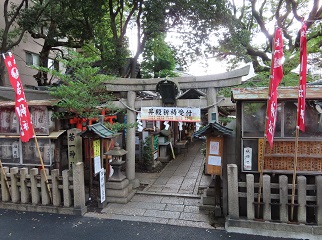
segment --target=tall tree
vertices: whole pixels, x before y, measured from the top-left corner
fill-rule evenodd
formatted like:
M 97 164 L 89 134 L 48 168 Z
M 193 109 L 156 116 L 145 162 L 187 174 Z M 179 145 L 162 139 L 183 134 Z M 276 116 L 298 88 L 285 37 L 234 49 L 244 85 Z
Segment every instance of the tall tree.
M 141 65 L 143 78 L 152 78 L 150 77 L 158 78 L 158 77 L 162 78 L 167 76 L 172 77 L 177 76 L 177 73 L 174 71 L 176 66 L 175 52 L 165 41 L 165 34 L 160 33 L 156 38 L 150 38 L 147 42 L 143 54 L 143 60 Z
M 286 60 L 284 70 L 287 73 L 296 67 L 299 61 L 293 57 L 294 53 L 298 53 L 299 48 L 300 30 L 301 22 L 306 20 L 308 28 L 308 42 L 315 41 L 321 42 L 322 32 L 316 29 L 321 29 L 322 7 L 319 0 L 313 0 L 294 1 L 296 0 L 260 1 L 255 0 L 247 1 L 237 1 L 231 0 L 231 16 L 230 21 L 228 21 L 219 37 L 218 44 L 209 49 L 213 54 L 221 59 L 229 59 L 233 63 L 243 61 L 248 62 L 252 62 L 256 72 L 268 71 L 272 46 L 271 46 L 274 33 L 274 27 L 280 27 L 283 31 Z M 312 48 L 308 51 L 317 51 Z
M 208 34 L 210 30 L 215 28 L 224 18 L 226 14 L 226 1 L 222 0 L 213 0 L 205 1 L 193 0 L 189 1 L 183 0 L 149 0 L 119 1 L 107 0 L 105 8 L 108 14 L 103 18 L 110 22 L 100 29 L 110 33 L 109 41 L 101 37 L 98 45 L 102 52 L 102 59 L 105 60 L 106 65 L 112 64 L 116 62 L 125 63 L 129 53 L 126 50 L 128 45 L 128 41 L 126 33 L 130 26 L 135 25 L 137 45 L 135 53 L 133 54 L 130 74 L 124 74 L 122 64 L 118 64 L 118 73 L 122 76 L 128 76 L 135 77 L 136 73 L 136 64 L 145 47 L 147 41 L 156 37 L 156 35 L 162 33 L 164 34 L 172 29 L 174 31 L 180 31 L 185 38 L 189 42 L 190 49 L 195 49 L 208 38 Z
M 94 38 L 94 27 L 101 19 L 103 13 L 102 10 L 102 6 L 103 0 L 53 0 L 47 1 L 41 0 L 33 1 L 33 8 L 27 9 L 21 17 L 19 24 L 30 33 L 33 38 L 38 39 L 43 39 L 44 41 L 40 55 L 40 67 L 48 67 L 48 61 L 51 51 L 56 51 L 60 55 L 64 53 L 61 47 L 76 48 L 82 47 L 85 43 L 87 41 Z M 40 71 L 34 76 L 39 85 L 47 85 L 51 83 L 48 80 L 47 73 L 43 71 Z M 39 19 L 34 18 L 35 15 L 40 15 Z
M 4 22 L 3 20 L 4 26 L 0 30 L 0 53 L 2 54 L 12 49 L 20 43 L 23 38 L 25 31 L 25 29 L 21 27 L 17 24 L 18 18 L 23 10 L 28 8 L 28 0 L 23 0 L 12 2 L 9 0 L 5 0 L 3 4 L 3 12 Z M 2 57 L 0 59 L 0 86 L 3 86 L 4 84 L 5 66 Z

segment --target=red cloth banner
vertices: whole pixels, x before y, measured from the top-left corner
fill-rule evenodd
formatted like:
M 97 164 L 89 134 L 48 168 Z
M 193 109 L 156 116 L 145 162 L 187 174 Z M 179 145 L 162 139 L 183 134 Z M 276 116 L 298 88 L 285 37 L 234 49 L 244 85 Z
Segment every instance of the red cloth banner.
M 276 125 L 277 111 L 277 97 L 278 93 L 277 88 L 283 77 L 282 59 L 284 55 L 283 52 L 283 43 L 282 32 L 280 28 L 277 28 L 275 34 L 273 47 L 272 66 L 270 79 L 269 96 L 267 109 L 266 124 L 265 135 L 269 143 L 271 148 L 273 147 L 273 142 Z
M 20 126 L 20 131 L 21 141 L 24 142 L 28 142 L 33 136 L 33 126 L 31 122 L 30 114 L 26 100 L 23 87 L 21 82 L 19 73 L 17 68 L 15 59 L 12 53 L 8 51 L 7 55 L 3 54 L 4 61 L 8 71 L 10 82 L 15 91 L 16 94 L 15 99 L 15 111 L 19 120 Z
M 299 91 L 298 100 L 297 119 L 297 123 L 300 130 L 304 132 L 305 130 L 305 108 L 306 88 L 306 84 L 307 64 L 307 58 L 306 33 L 307 27 L 305 23 L 303 23 L 301 31 L 300 44 L 300 68 Z

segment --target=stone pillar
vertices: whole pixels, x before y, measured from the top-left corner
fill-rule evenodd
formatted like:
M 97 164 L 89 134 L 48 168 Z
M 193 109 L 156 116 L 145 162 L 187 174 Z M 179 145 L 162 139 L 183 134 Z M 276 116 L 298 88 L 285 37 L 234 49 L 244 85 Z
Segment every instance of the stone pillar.
M 64 170 L 62 171 L 63 183 L 63 195 L 64 207 L 71 207 L 72 205 L 72 201 L 71 192 L 69 188 L 69 170 Z
M 18 172 L 19 171 L 17 167 L 12 167 L 10 170 L 11 186 L 11 194 L 12 202 L 15 203 L 19 202 L 20 200 L 20 195 L 18 185 L 18 181 L 16 175 Z
M 284 175 L 280 175 L 282 176 L 279 176 L 279 180 L 280 198 L 280 221 L 284 223 L 287 223 L 288 221 L 288 177 Z
M 82 162 L 77 162 L 79 163 L 76 163 L 74 168 L 73 169 L 73 183 L 74 203 L 74 210 L 75 214 L 83 215 L 87 211 L 87 207 L 85 205 L 85 191 L 84 172 L 84 167 Z
M 252 174 L 248 174 L 246 175 L 247 193 L 247 219 L 252 220 L 255 218 L 254 200 L 254 175 Z
M 307 189 L 306 184 L 306 177 L 302 176 L 298 176 L 297 178 L 298 196 L 298 222 L 301 223 L 305 224 L 306 222 L 306 193 Z
M 218 109 L 217 105 L 212 105 L 215 104 L 217 101 L 217 93 L 216 88 L 212 87 L 213 88 L 207 88 L 207 105 L 213 107 L 208 108 L 208 123 L 212 122 L 212 114 L 215 113 L 216 117 L 216 122 L 218 122 Z
M 316 221 L 318 226 L 322 226 L 322 177 L 320 174 L 318 177 L 317 175 L 315 179 L 316 185 L 316 199 L 317 206 Z
M 263 178 L 263 204 L 264 202 L 263 211 L 263 219 L 266 221 L 270 221 L 271 219 L 271 195 L 270 180 L 270 176 L 268 175 L 264 175 Z
M 38 184 L 37 178 L 38 172 L 38 168 L 32 168 L 30 171 L 30 176 L 31 188 L 31 192 L 32 204 L 38 204 L 40 200 L 39 189 L 38 191 L 37 182 Z
M 52 198 L 53 196 L 52 202 L 54 206 L 60 206 L 61 202 L 61 196 L 59 188 L 59 183 L 58 179 L 59 175 L 59 170 L 57 169 L 55 169 L 51 171 L 52 185 Z
M 229 164 L 227 165 L 228 187 L 228 209 L 229 217 L 232 219 L 239 219 L 239 206 L 238 187 L 238 169 L 236 164 Z
M 28 168 L 21 168 L 20 171 L 20 179 L 21 203 L 29 203 L 30 199 L 30 196 L 26 181 L 26 178 L 28 174 Z
M 126 139 L 126 149 L 128 152 L 126 156 L 127 159 L 126 164 L 126 176 L 132 185 L 133 189 L 139 187 L 139 180 L 135 178 L 135 128 L 128 128 L 126 134 L 127 134 Z M 135 109 L 135 105 L 136 93 L 133 91 L 129 91 L 127 94 L 127 104 L 130 109 L 127 109 L 127 122 L 128 124 L 132 124 L 136 122 L 136 112 L 132 111 L 131 109 Z
M 6 175 L 9 171 L 9 168 L 7 167 L 3 167 L 3 172 L 2 170 L 1 173 L 1 191 L 2 201 L 5 202 L 10 201 L 10 194 L 9 190 L 7 186 L 6 177 L 3 173 L 4 172 Z

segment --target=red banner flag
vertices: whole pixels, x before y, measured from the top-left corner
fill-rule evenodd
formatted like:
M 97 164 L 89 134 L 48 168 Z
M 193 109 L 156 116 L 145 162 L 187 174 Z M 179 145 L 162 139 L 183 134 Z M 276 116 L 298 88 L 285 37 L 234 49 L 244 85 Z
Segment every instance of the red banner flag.
M 307 27 L 305 23 L 304 22 L 301 30 L 300 45 L 300 68 L 299 91 L 298 100 L 297 119 L 297 123 L 300 130 L 304 132 L 305 130 L 305 108 L 306 88 L 306 83 L 307 63 L 307 54 L 306 37 L 306 33 Z
M 266 124 L 265 135 L 269 143 L 271 148 L 273 147 L 273 142 L 276 124 L 277 112 L 277 88 L 283 77 L 282 59 L 284 55 L 283 52 L 283 43 L 282 32 L 280 28 L 277 28 L 275 34 L 273 48 L 272 64 L 270 80 L 269 95 L 267 109 Z
M 16 94 L 15 103 L 15 111 L 20 123 L 20 131 L 21 141 L 24 142 L 28 142 L 31 137 L 32 139 L 33 135 L 33 128 L 30 117 L 30 114 L 26 100 L 23 87 L 20 78 L 19 74 L 13 54 L 10 52 L 6 54 L 8 55 L 3 54 L 4 61 L 8 71 L 10 82 L 14 89 Z

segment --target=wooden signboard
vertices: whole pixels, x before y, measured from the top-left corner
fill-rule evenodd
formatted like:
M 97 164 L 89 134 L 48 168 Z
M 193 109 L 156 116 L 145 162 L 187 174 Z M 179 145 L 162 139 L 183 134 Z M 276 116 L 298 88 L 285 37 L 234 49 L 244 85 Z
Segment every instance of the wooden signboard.
M 206 165 L 205 172 L 206 174 L 217 175 L 222 175 L 223 153 L 223 137 L 207 137 L 206 158 Z

